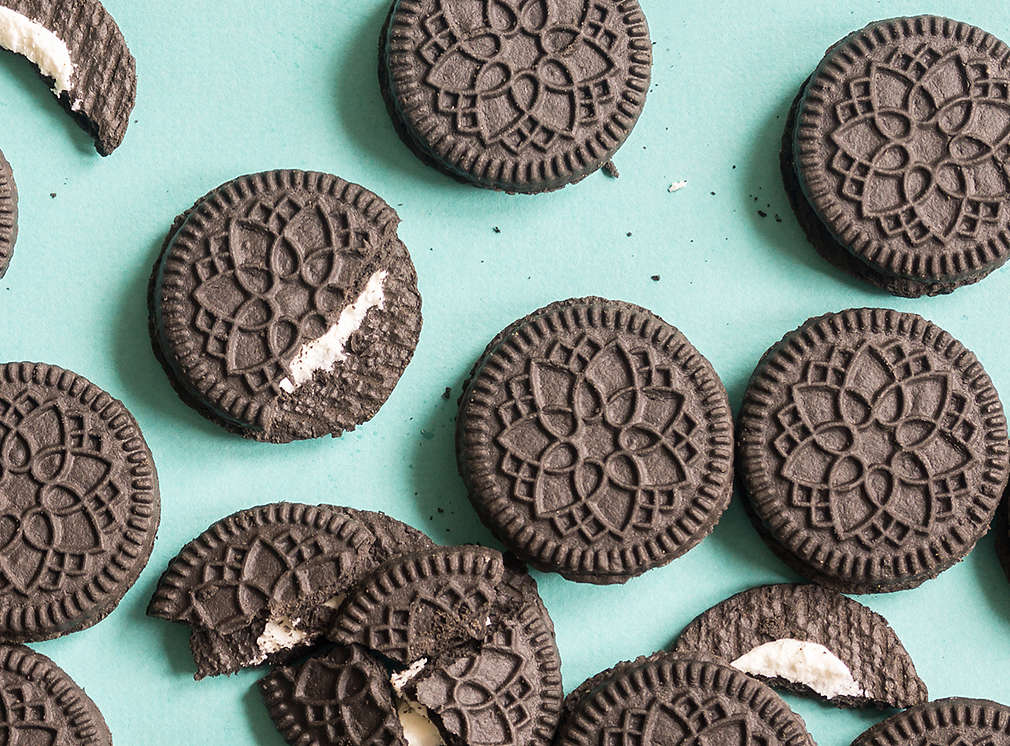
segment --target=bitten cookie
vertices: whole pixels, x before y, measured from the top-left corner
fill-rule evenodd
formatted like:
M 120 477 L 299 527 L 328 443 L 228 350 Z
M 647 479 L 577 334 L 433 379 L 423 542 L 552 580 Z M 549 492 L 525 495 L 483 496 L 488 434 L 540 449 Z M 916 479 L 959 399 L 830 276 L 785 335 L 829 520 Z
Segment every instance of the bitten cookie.
M 0 279 L 5 275 L 12 257 L 18 231 L 18 193 L 11 166 L 0 150 Z
M 95 704 L 71 678 L 50 659 L 23 646 L 0 645 L 0 689 L 3 693 L 4 712 L 2 730 L 6 744 L 44 744 L 54 746 L 112 746 L 112 738 L 105 720 Z
M 460 0 L 395 0 L 380 42 L 380 85 L 400 138 L 424 161 L 457 178 L 485 188 L 528 193 L 550 191 L 578 181 L 602 167 L 624 143 L 642 112 L 650 80 L 652 57 L 648 26 L 637 0 L 534 0 L 497 0 L 485 4 Z
M 989 377 L 974 355 L 946 332 L 919 316 L 880 309 L 857 309 L 811 319 L 772 348 L 764 355 L 747 388 L 739 422 L 740 466 L 754 524 L 776 552 L 799 573 L 823 585 L 847 593 L 883 592 L 915 587 L 962 560 L 988 530 L 1007 481 L 1007 430 L 1003 407 Z
M 854 33 L 834 45 L 804 85 L 791 110 L 782 152 L 783 175 L 792 204 L 813 245 L 828 259 L 896 295 L 912 297 L 945 293 L 979 280 L 1004 263 L 1010 253 L 1010 174 L 1004 165 L 1010 158 L 1010 50 L 1003 42 L 973 26 L 933 15 L 880 21 Z
M 137 82 L 134 59 L 115 21 L 98 0 L 0 0 L 0 46 L 24 56 L 37 66 L 41 75 L 52 82 L 52 90 L 68 113 L 95 139 L 96 148 L 101 155 L 107 156 L 123 142 L 134 106 Z
M 572 693 L 564 704 L 566 712 L 556 740 L 557 746 L 597 746 L 601 744 L 662 744 L 666 746 L 694 746 L 698 744 L 766 744 L 770 746 L 815 746 L 801 717 L 790 710 L 786 703 L 768 687 L 736 670 L 716 663 L 666 654 L 621 664 L 587 682 Z
M 210 419 L 250 439 L 281 442 L 339 434 L 371 419 L 391 393 L 413 354 L 421 327 L 421 303 L 414 265 L 395 231 L 399 220 L 394 210 L 370 191 L 326 174 L 295 171 L 276 171 L 241 177 L 213 191 L 175 221 L 154 271 L 150 289 L 151 330 L 155 351 L 181 398 Z
M 851 746 L 904 746 L 911 743 L 944 744 L 984 744 L 988 746 L 1010 746 L 1010 708 L 992 701 L 960 698 L 950 698 L 932 702 L 902 712 L 869 729 L 855 740 Z
M 197 666 L 196 678 L 229 673 L 268 662 L 284 661 L 294 652 L 315 644 L 329 627 L 346 591 L 358 580 L 392 557 L 434 546 L 425 535 L 385 515 L 330 506 L 312 506 L 290 503 L 277 503 L 242 511 L 217 522 L 184 548 L 168 566 L 148 607 L 148 614 L 191 626 L 190 646 Z
M 35 363 L 0 364 L 0 641 L 31 642 L 55 638 L 94 625 L 111 613 L 139 576 L 151 554 L 160 518 L 160 501 L 157 474 L 151 453 L 135 420 L 121 403 L 80 375 L 54 366 Z
M 678 654 L 712 656 L 771 685 L 802 694 L 812 694 L 840 707 L 907 708 L 928 701 L 927 688 L 918 675 L 909 655 L 886 620 L 863 605 L 836 592 L 814 585 L 769 585 L 742 592 L 703 613 L 682 632 L 672 649 Z
M 733 429 L 727 393 L 711 365 L 679 331 L 645 309 L 623 302 L 586 298 L 554 303 L 512 324 L 490 343 L 464 390 L 457 425 L 457 461 L 472 502 L 483 522 L 515 553 L 540 570 L 557 572 L 572 580 L 602 584 L 620 583 L 684 554 L 709 534 L 729 503 L 732 487 Z

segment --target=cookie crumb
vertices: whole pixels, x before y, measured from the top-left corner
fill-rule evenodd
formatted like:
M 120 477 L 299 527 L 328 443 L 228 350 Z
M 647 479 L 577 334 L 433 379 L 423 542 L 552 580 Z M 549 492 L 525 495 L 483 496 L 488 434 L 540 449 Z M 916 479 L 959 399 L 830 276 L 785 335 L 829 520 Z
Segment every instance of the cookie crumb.
M 451 398 L 452 388 L 450 387 L 446 387 L 442 395 L 443 400 L 448 400 Z
M 659 282 L 661 278 L 660 275 L 656 274 L 651 276 L 651 280 L 655 282 Z
M 602 168 L 605 174 L 612 178 L 616 179 L 620 178 L 620 173 L 617 167 L 612 160 L 604 164 Z
M 768 216 L 767 212 L 763 210 L 757 210 L 757 214 L 761 217 L 763 218 L 767 218 Z
M 630 238 L 631 236 L 632 238 L 633 233 L 629 231 L 629 232 L 626 233 L 626 236 Z
M 677 192 L 685 188 L 688 184 L 688 180 L 682 180 L 672 183 L 668 188 L 668 192 L 673 193 Z
M 50 195 L 51 199 L 55 199 L 57 195 L 55 192 L 51 192 Z
M 501 230 L 499 226 L 494 226 L 492 230 L 493 230 L 494 233 L 499 234 L 501 233 Z

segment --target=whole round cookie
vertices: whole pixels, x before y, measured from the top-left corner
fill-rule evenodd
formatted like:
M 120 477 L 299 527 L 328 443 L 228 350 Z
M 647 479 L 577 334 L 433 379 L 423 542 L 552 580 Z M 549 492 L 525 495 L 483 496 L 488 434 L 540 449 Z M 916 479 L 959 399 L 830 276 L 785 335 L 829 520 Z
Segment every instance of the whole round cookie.
M 421 326 L 420 299 L 415 271 L 407 250 L 395 235 L 399 216 L 371 191 L 326 174 L 295 171 L 276 171 L 241 177 L 208 194 L 174 223 L 152 277 L 149 308 L 154 349 L 181 398 L 202 414 L 249 439 L 280 442 L 339 434 L 369 420 L 388 398 L 414 353 Z
M 112 746 L 112 738 L 105 720 L 96 705 L 72 679 L 49 658 L 21 645 L 0 645 L 0 689 L 3 693 L 4 717 L 2 728 L 6 744 L 49 744 L 53 746 Z
M 380 86 L 400 137 L 423 160 L 460 179 L 482 187 L 522 193 L 548 192 L 578 181 L 605 165 L 628 137 L 642 111 L 650 80 L 652 56 L 648 25 L 636 0 L 491 0 L 395 0 L 380 43 Z
M 740 466 L 754 523 L 775 551 L 798 572 L 820 584 L 847 593 L 883 592 L 915 587 L 963 559 L 988 529 L 1007 480 L 1007 430 L 1003 407 L 989 377 L 974 355 L 946 332 L 917 315 L 881 309 L 857 309 L 812 319 L 771 348 L 759 363 L 746 392 L 739 423 Z
M 8 268 L 13 253 L 18 231 L 18 193 L 11 166 L 0 150 L 0 279 L 4 276 Z
M 770 746 L 814 746 L 801 717 L 791 711 L 786 703 L 768 687 L 738 671 L 716 663 L 669 655 L 658 655 L 632 663 L 616 665 L 611 674 L 594 677 L 590 684 L 579 688 L 577 700 L 566 703 L 567 711 L 556 740 L 557 746 L 601 746 L 613 744 L 662 744 L 666 746 L 694 746 L 698 744 L 760 744 Z
M 947 745 L 956 746 L 963 744 L 983 744 L 987 746 L 1010 746 L 1010 707 L 987 700 L 959 698 L 950 698 L 935 701 L 906 710 L 891 717 L 866 731 L 853 742 L 852 746 L 905 746 L 909 744 Z
M 39 641 L 59 637 L 95 624 L 111 613 L 138 577 L 150 557 L 160 519 L 160 500 L 157 475 L 151 453 L 135 420 L 121 403 L 81 376 L 55 366 L 33 363 L 0 364 L 0 640 L 11 642 Z
M 977 281 L 1004 263 L 1010 253 L 1010 174 L 1003 164 L 1010 156 L 1010 49 L 998 39 L 973 26 L 933 15 L 879 21 L 834 44 L 802 89 L 790 115 L 783 157 L 787 189 L 809 238 L 822 253 L 892 293 L 911 297 L 944 293 Z
M 572 580 L 602 584 L 620 583 L 682 555 L 708 535 L 729 503 L 732 489 L 733 429 L 727 393 L 711 365 L 676 329 L 645 309 L 623 302 L 588 297 L 554 303 L 514 323 L 493 340 L 476 365 L 463 395 L 457 425 L 458 467 L 482 521 L 515 553 L 540 570 L 557 572 Z

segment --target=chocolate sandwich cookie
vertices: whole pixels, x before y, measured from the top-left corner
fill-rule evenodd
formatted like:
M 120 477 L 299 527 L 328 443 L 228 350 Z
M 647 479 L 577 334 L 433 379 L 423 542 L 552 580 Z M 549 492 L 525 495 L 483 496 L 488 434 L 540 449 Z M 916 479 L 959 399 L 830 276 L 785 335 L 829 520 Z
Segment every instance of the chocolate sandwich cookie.
M 150 288 L 149 310 L 155 351 L 181 398 L 210 419 L 245 437 L 261 441 L 282 442 L 339 434 L 371 419 L 387 399 L 413 355 L 421 327 L 421 304 L 413 263 L 395 231 L 399 220 L 394 210 L 368 190 L 323 173 L 276 171 L 241 177 L 210 193 L 175 221 L 156 266 Z
M 1004 263 L 1010 253 L 1010 179 L 1003 163 L 1010 158 L 1010 51 L 1004 43 L 976 27 L 934 15 L 884 20 L 853 33 L 833 46 L 801 90 L 791 110 L 783 143 L 782 164 L 787 190 L 798 217 L 814 246 L 828 259 L 896 295 L 912 297 L 945 293 L 979 280 Z
M 0 279 L 4 276 L 11 260 L 18 231 L 18 193 L 11 166 L 0 150 Z
M 271 673 L 259 684 L 272 717 L 288 743 L 351 746 L 359 744 L 454 746 L 550 746 L 563 699 L 560 666 L 552 623 L 531 577 L 497 551 L 475 547 L 450 547 L 416 553 L 387 563 L 347 596 L 330 636 L 339 643 L 329 653 Z
M 625 141 L 642 112 L 650 80 L 652 57 L 648 26 L 637 0 L 532 0 L 498 0 L 481 4 L 462 0 L 395 0 L 380 41 L 380 86 L 396 129 L 406 144 L 425 162 L 461 180 L 486 188 L 525 193 L 548 192 L 578 181 L 604 166 Z
M 915 587 L 962 560 L 987 531 L 1007 481 L 1007 430 L 1003 407 L 989 377 L 975 356 L 946 332 L 917 315 L 881 309 L 859 309 L 813 318 L 774 346 L 764 355 L 748 386 L 739 420 L 740 466 L 755 526 L 781 558 L 799 573 L 827 587 L 847 593 L 883 592 Z
M 493 340 L 475 366 L 462 398 L 457 425 L 458 466 L 480 518 L 512 551 L 538 569 L 557 572 L 572 580 L 602 584 L 620 583 L 682 555 L 709 534 L 729 503 L 732 489 L 733 429 L 727 392 L 710 364 L 677 330 L 644 308 L 594 297 L 556 302 L 512 324 Z
M 53 746 L 112 746 L 112 738 L 105 720 L 96 705 L 72 679 L 50 659 L 21 645 L 0 645 L 0 689 L 4 706 L 2 730 L 5 744 L 45 744 Z
M 422 550 L 434 546 L 426 536 L 385 515 L 336 507 L 280 503 L 244 510 L 216 523 L 182 550 L 165 571 L 147 611 L 151 615 L 191 626 L 190 645 L 197 668 L 196 678 L 233 672 L 267 662 L 284 661 L 294 652 L 315 644 L 329 627 L 343 595 L 356 581 L 397 554 Z
M 158 479 L 151 453 L 135 420 L 121 403 L 80 375 L 55 366 L 35 363 L 0 364 L 0 641 L 31 642 L 55 638 L 94 625 L 112 612 L 145 567 L 154 544 L 160 517 Z
M 137 82 L 134 59 L 115 21 L 98 0 L 0 0 L 0 46 L 26 57 L 37 66 L 42 77 L 52 82 L 52 90 L 68 113 L 95 139 L 97 152 L 106 157 L 123 142 L 135 102 Z
M 814 746 L 802 719 L 767 686 L 732 668 L 712 662 L 670 655 L 659 655 L 623 664 L 592 679 L 570 695 L 566 703 L 566 714 L 556 738 L 556 746 L 597 746 L 601 744 L 662 744 L 666 746 L 694 746 L 698 744 L 760 744 L 770 746 Z
M 680 655 L 710 655 L 771 685 L 802 694 L 812 694 L 840 707 L 906 708 L 927 702 L 929 694 L 900 640 L 884 618 L 863 605 L 836 592 L 814 585 L 771 585 L 751 589 L 730 598 L 702 614 L 683 631 L 672 649 Z
M 909 744 L 938 744 L 958 746 L 962 744 L 983 744 L 987 746 L 1010 746 L 1010 707 L 987 700 L 959 698 L 950 698 L 932 702 L 902 712 L 869 729 L 854 741 L 852 746 L 905 746 Z
M 997 555 L 1009 582 L 1010 580 L 1010 514 L 1010 507 L 1005 499 L 997 511 L 996 518 L 994 522 L 995 539 Z

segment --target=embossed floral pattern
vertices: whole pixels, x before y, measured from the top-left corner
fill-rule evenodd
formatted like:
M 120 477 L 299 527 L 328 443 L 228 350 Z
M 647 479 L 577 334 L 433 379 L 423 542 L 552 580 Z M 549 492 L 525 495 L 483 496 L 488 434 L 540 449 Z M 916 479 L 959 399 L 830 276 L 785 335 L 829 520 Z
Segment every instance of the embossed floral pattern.
M 963 734 L 956 734 L 947 738 L 940 739 L 936 738 L 929 738 L 923 741 L 921 746 L 998 746 L 994 736 L 990 735 L 986 735 L 976 738 Z
M 436 0 L 436 9 L 423 24 L 427 37 L 418 52 L 429 67 L 425 82 L 436 91 L 436 108 L 453 119 L 455 132 L 480 138 L 486 146 L 498 143 L 516 155 L 532 147 L 546 152 L 558 138 L 573 138 L 579 128 L 598 124 L 619 93 L 613 76 L 620 70 L 614 58 L 620 36 L 609 25 L 620 21 L 617 9 L 610 3 L 551 0 Z
M 108 551 L 109 535 L 120 527 L 116 506 L 124 496 L 115 480 L 111 461 L 104 453 L 104 437 L 95 433 L 90 413 L 67 406 L 61 399 L 45 397 L 26 387 L 9 399 L 0 397 L 0 592 L 14 592 L 27 598 L 41 592 L 68 592 L 67 579 L 88 577 L 94 573 L 94 557 Z
M 532 358 L 525 372 L 507 381 L 508 400 L 498 410 L 503 430 L 496 440 L 503 450 L 501 469 L 510 480 L 513 498 L 529 507 L 535 519 L 549 521 L 560 536 L 580 535 L 590 542 L 607 535 L 622 539 L 635 530 L 649 531 L 669 513 L 681 508 L 679 495 L 701 454 L 695 442 L 701 427 L 685 410 L 685 396 L 674 387 L 675 372 L 656 361 L 654 349 L 639 342 L 628 344 L 618 338 L 601 339 L 587 333 L 569 345 L 558 340 L 540 357 Z
M 291 375 L 288 365 L 303 343 L 323 336 L 333 321 L 329 318 L 344 306 L 345 295 L 374 246 L 372 231 L 352 211 L 332 210 L 316 197 L 300 199 L 296 194 L 285 193 L 280 196 L 263 195 L 227 222 L 225 230 L 205 240 L 205 256 L 194 263 L 198 284 L 192 295 L 196 305 L 195 326 L 204 336 L 205 354 L 222 362 L 226 375 L 243 378 L 251 393 L 267 392 L 280 393 L 280 382 Z
M 897 48 L 882 62 L 869 61 L 865 75 L 846 81 L 844 99 L 834 107 L 839 124 L 828 136 L 837 149 L 829 166 L 842 180 L 839 194 L 860 206 L 861 217 L 875 221 L 884 237 L 901 238 L 910 246 L 917 247 L 931 241 L 942 248 L 955 240 L 979 240 L 985 226 L 1006 223 L 1006 202 L 1010 199 L 1010 176 L 1003 165 L 1010 160 L 1010 81 L 991 59 L 973 56 L 960 48 L 945 54 L 925 44 L 911 54 Z
M 773 444 L 782 459 L 780 474 L 789 484 L 791 505 L 804 510 L 811 527 L 832 530 L 840 541 L 853 540 L 871 550 L 885 545 L 900 548 L 913 539 L 930 535 L 935 524 L 947 520 L 972 488 L 969 472 L 976 460 L 971 446 L 976 434 L 965 399 L 948 372 L 934 369 L 928 355 L 898 340 L 880 345 L 863 343 L 853 349 L 833 345 L 824 358 L 806 363 L 801 380 L 791 387 L 789 400 L 775 415 L 781 429 Z
M 18 679 L 0 688 L 0 743 L 15 746 L 20 744 L 46 746 L 54 746 L 75 741 L 74 735 L 70 732 L 59 716 L 52 698 L 27 681 Z
M 659 744 L 674 746 L 766 746 L 771 742 L 761 735 L 754 733 L 746 714 L 730 712 L 719 698 L 713 696 L 701 697 L 689 691 L 674 694 L 671 701 L 655 699 L 643 708 L 623 710 L 620 724 L 603 729 L 600 734 L 599 746 L 652 746 Z

